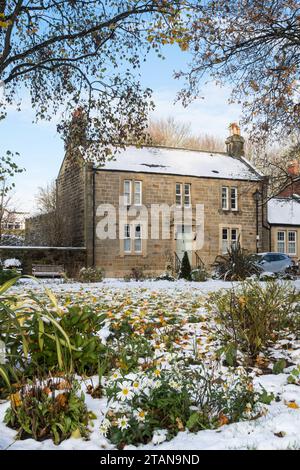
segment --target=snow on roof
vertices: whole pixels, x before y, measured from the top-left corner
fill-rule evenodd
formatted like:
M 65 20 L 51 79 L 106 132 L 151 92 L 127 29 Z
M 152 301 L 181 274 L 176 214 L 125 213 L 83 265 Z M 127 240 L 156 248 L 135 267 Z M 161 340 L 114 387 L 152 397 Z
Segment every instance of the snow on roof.
M 246 160 L 232 157 L 226 154 L 187 150 L 162 147 L 147 147 L 137 148 L 134 146 L 129 146 L 119 153 L 114 160 L 105 163 L 105 165 L 98 169 L 135 172 L 168 174 L 189 176 L 208 177 L 223 179 L 252 180 L 258 181 L 262 176 Z
M 300 202 L 294 199 L 288 198 L 272 198 L 268 203 L 268 221 L 270 224 L 285 225 L 300 225 Z

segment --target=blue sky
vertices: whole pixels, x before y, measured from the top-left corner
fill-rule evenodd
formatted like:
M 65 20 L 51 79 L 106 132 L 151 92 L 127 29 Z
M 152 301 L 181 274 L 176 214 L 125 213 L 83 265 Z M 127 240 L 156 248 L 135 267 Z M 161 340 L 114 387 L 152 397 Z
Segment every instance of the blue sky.
M 157 118 L 172 116 L 183 122 L 190 122 L 194 133 L 208 133 L 225 138 L 228 132 L 228 126 L 230 122 L 239 120 L 240 114 L 240 106 L 228 105 L 229 89 L 216 87 L 213 83 L 204 86 L 202 95 L 205 99 L 199 99 L 185 109 L 178 103 L 174 105 L 176 94 L 180 88 L 180 83 L 172 77 L 174 71 L 185 67 L 189 59 L 189 54 L 183 52 L 176 46 L 168 46 L 164 48 L 165 60 L 159 59 L 154 53 L 150 54 L 141 71 L 143 85 L 149 87 L 153 90 L 153 97 L 156 107 L 152 117 Z M 1 139 L 0 150 L 4 151 L 8 149 L 19 152 L 21 156 L 18 160 L 19 165 L 26 168 L 26 172 L 19 175 L 15 178 L 16 187 L 14 197 L 14 204 L 18 210 L 34 212 L 35 198 L 39 186 L 44 186 L 56 177 L 64 155 L 63 143 L 56 131 L 56 121 L 33 123 L 34 115 L 25 100 L 24 106 L 21 112 L 10 110 L 7 119 L 1 122 Z

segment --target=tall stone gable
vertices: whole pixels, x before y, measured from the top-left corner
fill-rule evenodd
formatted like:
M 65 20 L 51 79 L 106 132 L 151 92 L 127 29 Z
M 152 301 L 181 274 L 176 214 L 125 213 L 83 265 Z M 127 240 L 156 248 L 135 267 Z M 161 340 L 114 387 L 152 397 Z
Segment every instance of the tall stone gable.
M 62 242 L 63 246 L 82 247 L 86 246 L 86 232 L 89 225 L 88 221 L 92 214 L 90 205 L 91 203 L 92 173 L 90 165 L 85 163 L 83 159 L 80 155 L 79 151 L 67 151 L 56 181 L 57 192 L 58 210 L 61 219 L 62 229 Z

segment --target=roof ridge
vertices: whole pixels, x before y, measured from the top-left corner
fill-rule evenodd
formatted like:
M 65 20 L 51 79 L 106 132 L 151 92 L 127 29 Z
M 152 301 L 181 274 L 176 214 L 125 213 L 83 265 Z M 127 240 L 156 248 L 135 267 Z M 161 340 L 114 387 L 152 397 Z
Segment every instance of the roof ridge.
M 173 150 L 180 150 L 194 152 L 202 152 L 210 154 L 217 154 L 224 155 L 233 158 L 235 157 L 230 156 L 227 152 L 223 151 L 216 151 L 208 150 L 196 149 L 184 147 L 177 147 L 165 145 L 145 144 L 137 144 L 131 143 L 129 144 L 125 144 L 125 147 L 130 147 L 132 146 L 137 148 L 159 148 Z

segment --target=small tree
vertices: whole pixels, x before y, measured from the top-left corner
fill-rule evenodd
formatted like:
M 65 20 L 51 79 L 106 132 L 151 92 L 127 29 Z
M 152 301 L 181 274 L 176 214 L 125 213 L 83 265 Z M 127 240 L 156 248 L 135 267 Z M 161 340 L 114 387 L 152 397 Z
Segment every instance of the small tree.
M 180 272 L 179 274 L 179 278 L 185 279 L 187 280 L 191 280 L 191 267 L 188 255 L 189 254 L 185 251 L 182 261 Z

